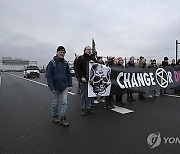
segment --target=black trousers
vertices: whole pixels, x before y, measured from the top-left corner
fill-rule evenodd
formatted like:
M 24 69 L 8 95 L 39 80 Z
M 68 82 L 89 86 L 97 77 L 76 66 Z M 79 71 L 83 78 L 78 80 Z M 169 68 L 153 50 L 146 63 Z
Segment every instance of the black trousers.
M 111 106 L 113 106 L 113 95 L 110 95 L 105 97 L 106 107 Z

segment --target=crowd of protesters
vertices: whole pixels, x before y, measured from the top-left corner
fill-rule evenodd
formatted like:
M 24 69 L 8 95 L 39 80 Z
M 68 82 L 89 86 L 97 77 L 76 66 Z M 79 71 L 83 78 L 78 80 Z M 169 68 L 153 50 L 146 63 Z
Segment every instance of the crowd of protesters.
M 142 55 L 135 64 L 135 58 L 132 56 L 127 64 L 124 64 L 124 59 L 120 56 L 116 58 L 111 56 L 110 55 L 104 63 L 102 55 L 96 58 L 92 53 L 92 50 L 90 46 L 86 46 L 82 55 L 76 57 L 74 61 L 74 68 L 76 76 L 78 83 L 78 92 L 80 95 L 80 103 L 81 115 L 83 116 L 87 114 L 93 114 L 96 112 L 92 109 L 93 103 L 99 103 L 97 96 L 94 98 L 88 97 L 88 73 L 87 75 L 88 69 L 88 63 L 97 63 L 105 65 L 108 67 L 114 67 L 117 69 L 135 68 L 136 67 L 144 68 L 148 67 L 151 68 L 171 66 L 174 67 L 177 65 L 180 66 L 180 58 L 176 64 L 174 58 L 170 65 L 168 61 L 168 57 L 164 57 L 164 59 L 159 67 L 155 59 L 151 60 L 149 66 L 146 62 L 146 60 Z M 52 99 L 52 112 L 53 122 L 62 124 L 64 126 L 70 126 L 66 119 L 67 111 L 67 97 L 68 91 L 71 91 L 72 87 L 72 77 L 70 71 L 68 62 L 64 58 L 66 53 L 66 49 L 62 46 L 57 47 L 57 53 L 49 63 L 47 67 L 47 80 L 48 86 L 52 93 L 53 98 Z M 126 106 L 123 101 L 123 91 L 115 95 L 110 93 L 110 96 L 100 97 L 100 102 L 105 104 L 105 109 L 111 109 L 116 107 L 114 105 L 122 107 Z M 132 102 L 136 101 L 133 95 L 134 95 L 133 91 L 127 89 L 127 101 Z M 149 98 L 158 97 L 159 93 L 155 90 L 149 91 L 148 96 Z M 139 92 L 139 100 L 143 100 L 147 99 L 147 93 L 143 92 Z M 167 94 L 167 89 L 160 89 L 160 95 Z M 179 89 L 175 89 L 175 92 L 179 93 Z
M 176 64 L 174 59 L 173 59 L 170 64 L 169 61 L 168 57 L 164 57 L 163 61 L 158 66 L 156 59 L 151 59 L 148 64 L 145 58 L 146 57 L 140 56 L 137 60 L 137 62 L 135 62 L 135 58 L 132 56 L 126 64 L 124 64 L 124 59 L 120 56 L 116 58 L 116 57 L 109 56 L 106 61 L 103 61 L 103 56 L 99 56 L 95 59 L 91 51 L 91 46 L 86 46 L 88 47 L 85 47 L 83 55 L 80 56 L 75 59 L 74 63 L 76 75 L 77 78 L 80 86 L 81 107 L 81 115 L 85 115 L 87 113 L 95 113 L 90 106 L 92 106 L 101 102 L 105 103 L 105 108 L 107 109 L 111 109 L 116 107 L 113 105 L 119 106 L 124 108 L 125 104 L 122 100 L 123 94 L 114 95 L 110 94 L 109 96 L 104 97 L 100 97 L 100 101 L 98 101 L 97 97 L 93 98 L 88 98 L 87 95 L 87 80 L 88 82 L 86 62 L 89 62 L 103 64 L 111 68 L 111 67 L 128 68 L 138 67 L 143 68 L 154 68 L 170 66 L 175 67 L 176 65 L 180 65 L 180 59 L 179 59 Z M 157 90 L 150 90 L 148 94 L 144 92 L 140 92 L 138 93 L 139 97 L 139 100 L 144 100 L 148 98 L 152 98 L 157 97 L 160 95 L 168 94 L 166 87 L 165 89 L 161 89 L 159 93 Z M 132 91 L 128 89 L 127 94 L 127 100 L 128 102 L 132 102 L 136 101 L 136 100 L 133 95 L 134 95 Z M 179 92 L 179 90 L 176 91 Z

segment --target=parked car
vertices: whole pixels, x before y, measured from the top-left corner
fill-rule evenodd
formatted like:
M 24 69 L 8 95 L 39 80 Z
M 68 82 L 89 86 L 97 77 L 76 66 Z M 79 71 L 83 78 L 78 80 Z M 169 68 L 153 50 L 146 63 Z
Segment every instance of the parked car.
M 28 78 L 32 77 L 36 78 L 35 77 L 39 78 L 40 76 L 40 72 L 38 67 L 37 66 L 33 66 L 32 65 L 28 66 L 25 66 L 24 73 L 24 78 Z

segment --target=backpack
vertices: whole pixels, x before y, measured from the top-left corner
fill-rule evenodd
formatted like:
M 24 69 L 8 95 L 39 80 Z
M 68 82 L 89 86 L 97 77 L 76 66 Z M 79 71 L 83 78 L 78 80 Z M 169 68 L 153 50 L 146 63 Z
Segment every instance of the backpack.
M 46 68 L 46 72 L 45 77 L 47 77 L 48 69 L 48 68 L 50 64 L 51 61 L 53 65 L 53 67 L 54 71 L 53 69 L 54 73 L 56 70 L 56 63 L 54 59 L 52 59 L 49 63 Z M 65 60 L 64 59 L 65 64 L 67 64 L 69 63 Z

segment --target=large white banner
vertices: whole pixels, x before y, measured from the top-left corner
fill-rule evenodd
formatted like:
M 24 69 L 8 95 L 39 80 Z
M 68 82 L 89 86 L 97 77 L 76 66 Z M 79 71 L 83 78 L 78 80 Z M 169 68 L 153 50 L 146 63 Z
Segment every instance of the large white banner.
M 89 73 L 88 90 L 88 97 L 104 96 L 108 96 L 110 95 L 111 85 L 110 75 L 111 73 L 111 68 L 104 66 L 106 65 L 94 63 L 89 63 Z

